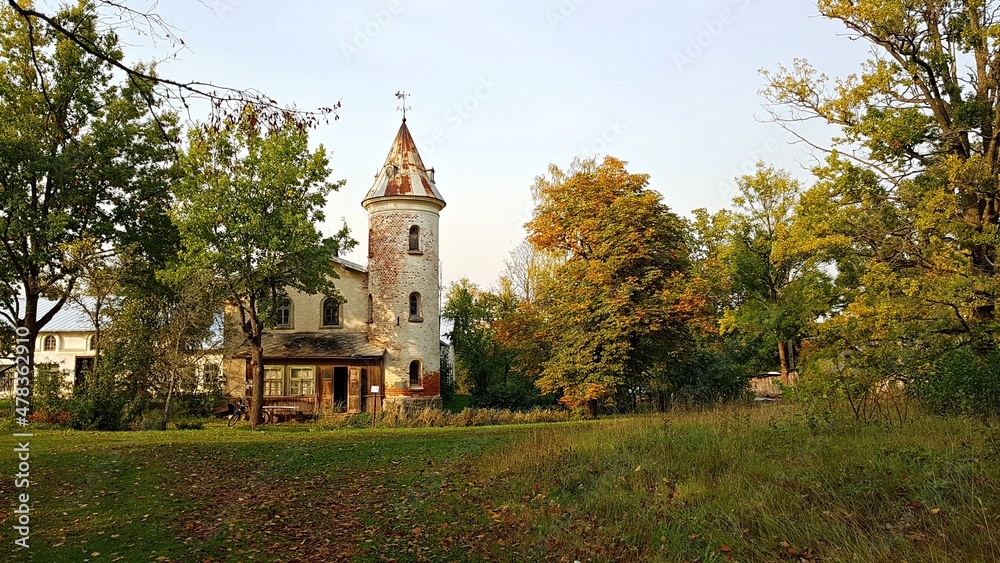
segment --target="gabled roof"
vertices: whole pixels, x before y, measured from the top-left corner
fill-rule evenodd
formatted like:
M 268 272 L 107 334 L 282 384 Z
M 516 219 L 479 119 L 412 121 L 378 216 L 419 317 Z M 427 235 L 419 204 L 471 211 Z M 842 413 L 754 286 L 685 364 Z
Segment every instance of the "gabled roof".
M 41 328 L 40 333 L 63 332 L 94 332 L 94 325 L 84 310 L 75 302 L 68 300 L 45 326 Z M 40 318 L 46 314 L 56 305 L 57 301 L 40 298 L 38 302 L 38 317 Z M 25 309 L 25 302 L 23 298 L 18 298 L 18 309 L 22 316 Z M 93 298 L 83 297 L 84 301 L 90 308 L 93 304 Z M 4 320 L 0 321 L 7 324 Z
M 428 169 L 424 166 L 416 145 L 408 130 L 405 117 L 382 168 L 376 176 L 375 182 L 364 199 L 363 203 L 375 198 L 400 196 L 426 198 L 437 202 L 444 208 L 445 202 L 435 186 L 433 169 Z
M 262 342 L 264 357 L 272 359 L 285 358 L 381 358 L 386 350 L 370 344 L 364 332 L 346 332 L 338 330 L 329 332 L 268 332 L 263 335 Z M 249 357 L 249 345 L 245 342 L 233 356 L 243 358 Z
M 331 260 L 336 263 L 344 267 L 344 268 L 354 270 L 358 272 L 364 273 L 368 272 L 366 267 L 339 257 L 335 257 Z

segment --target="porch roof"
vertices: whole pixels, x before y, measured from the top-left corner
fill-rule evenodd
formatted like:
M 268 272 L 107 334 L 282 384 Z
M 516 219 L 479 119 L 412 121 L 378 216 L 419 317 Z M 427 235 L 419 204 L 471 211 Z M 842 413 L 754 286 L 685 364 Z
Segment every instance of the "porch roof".
M 332 332 L 278 332 L 266 333 L 262 338 L 264 358 L 382 358 L 385 350 L 369 343 L 366 333 L 356 332 L 330 331 Z M 245 341 L 233 356 L 241 358 L 249 358 L 250 354 L 249 344 Z

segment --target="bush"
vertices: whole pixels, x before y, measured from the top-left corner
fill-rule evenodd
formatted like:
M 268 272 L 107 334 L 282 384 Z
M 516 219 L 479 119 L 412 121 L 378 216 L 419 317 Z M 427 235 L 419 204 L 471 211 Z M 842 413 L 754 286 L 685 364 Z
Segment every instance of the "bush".
M 527 411 L 516 411 L 492 408 L 467 408 L 457 414 L 439 409 L 429 407 L 421 410 L 410 410 L 398 408 L 389 408 L 382 412 L 377 422 L 378 425 L 399 428 L 442 427 L 458 427 L 551 422 L 562 422 L 576 419 L 570 411 L 560 408 L 537 408 Z
M 171 399 L 171 410 L 172 416 L 185 417 L 183 416 L 203 418 L 211 417 L 219 406 L 225 402 L 221 391 L 213 391 L 211 392 L 185 392 L 175 393 Z
M 49 424 L 63 426 L 67 424 L 71 416 L 69 412 L 58 407 L 50 405 L 43 405 L 35 410 L 28 418 L 31 423 Z
M 163 430 L 164 426 L 165 412 L 162 410 L 149 410 L 142 413 L 137 422 L 132 425 L 135 430 L 149 431 L 150 430 Z
M 65 406 L 70 415 L 66 425 L 79 430 L 93 430 L 116 431 L 128 429 L 149 407 L 150 401 L 145 393 L 134 394 L 116 384 L 114 378 L 108 376 L 99 378 L 93 373 L 88 376 L 86 384 L 77 390 L 72 398 L 66 401 Z
M 509 374 L 505 382 L 499 382 L 492 385 L 483 391 L 473 395 L 473 407 L 519 410 L 555 405 L 557 398 L 553 395 L 542 395 L 530 378 L 517 374 Z
M 59 369 L 57 364 L 40 364 L 35 367 L 35 375 L 33 385 L 33 402 L 36 411 L 45 408 L 60 410 L 64 407 L 67 398 L 71 393 L 71 389 L 67 382 L 69 378 L 69 372 Z
M 1000 352 L 994 351 L 987 354 L 978 354 L 970 348 L 962 348 L 944 354 L 927 369 L 919 370 L 908 386 L 910 393 L 925 409 L 938 414 L 959 414 L 988 418 L 1000 416 Z
M 748 373 L 737 364 L 727 352 L 705 347 L 697 347 L 687 352 L 684 357 L 670 365 L 651 381 L 649 392 L 657 410 L 665 411 L 675 406 L 684 406 L 688 407 L 707 405 L 744 398 L 748 389 Z
M 345 421 L 345 426 L 349 428 L 361 428 L 370 427 L 372 424 L 372 413 L 367 412 L 350 415 Z
M 183 419 L 173 422 L 178 430 L 202 430 L 204 427 L 204 421 L 200 420 L 192 419 Z

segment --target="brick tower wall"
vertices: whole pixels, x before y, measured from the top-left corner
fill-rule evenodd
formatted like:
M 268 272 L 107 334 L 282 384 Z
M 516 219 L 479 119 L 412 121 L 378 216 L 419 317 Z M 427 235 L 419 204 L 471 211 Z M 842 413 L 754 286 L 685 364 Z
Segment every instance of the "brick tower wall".
M 373 321 L 370 326 L 371 341 L 387 351 L 384 362 L 386 402 L 408 405 L 435 404 L 440 403 L 440 304 L 438 237 L 439 204 L 424 199 L 396 197 L 366 201 L 369 218 L 369 284 L 373 305 Z M 409 297 L 412 292 L 420 292 L 422 322 L 411 321 L 409 314 Z M 420 360 L 422 369 L 419 386 L 409 385 L 409 367 L 412 360 Z M 420 250 L 415 252 L 409 251 L 409 230 L 414 224 L 420 228 Z

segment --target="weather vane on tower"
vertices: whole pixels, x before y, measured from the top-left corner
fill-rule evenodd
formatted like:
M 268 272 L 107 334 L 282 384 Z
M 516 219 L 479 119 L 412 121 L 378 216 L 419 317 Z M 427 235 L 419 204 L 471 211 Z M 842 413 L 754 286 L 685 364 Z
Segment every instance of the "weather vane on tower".
M 406 112 L 412 110 L 412 108 L 406 105 L 406 99 L 411 95 L 401 90 L 394 95 L 402 102 L 401 106 L 396 109 L 403 112 L 403 121 L 406 122 Z

